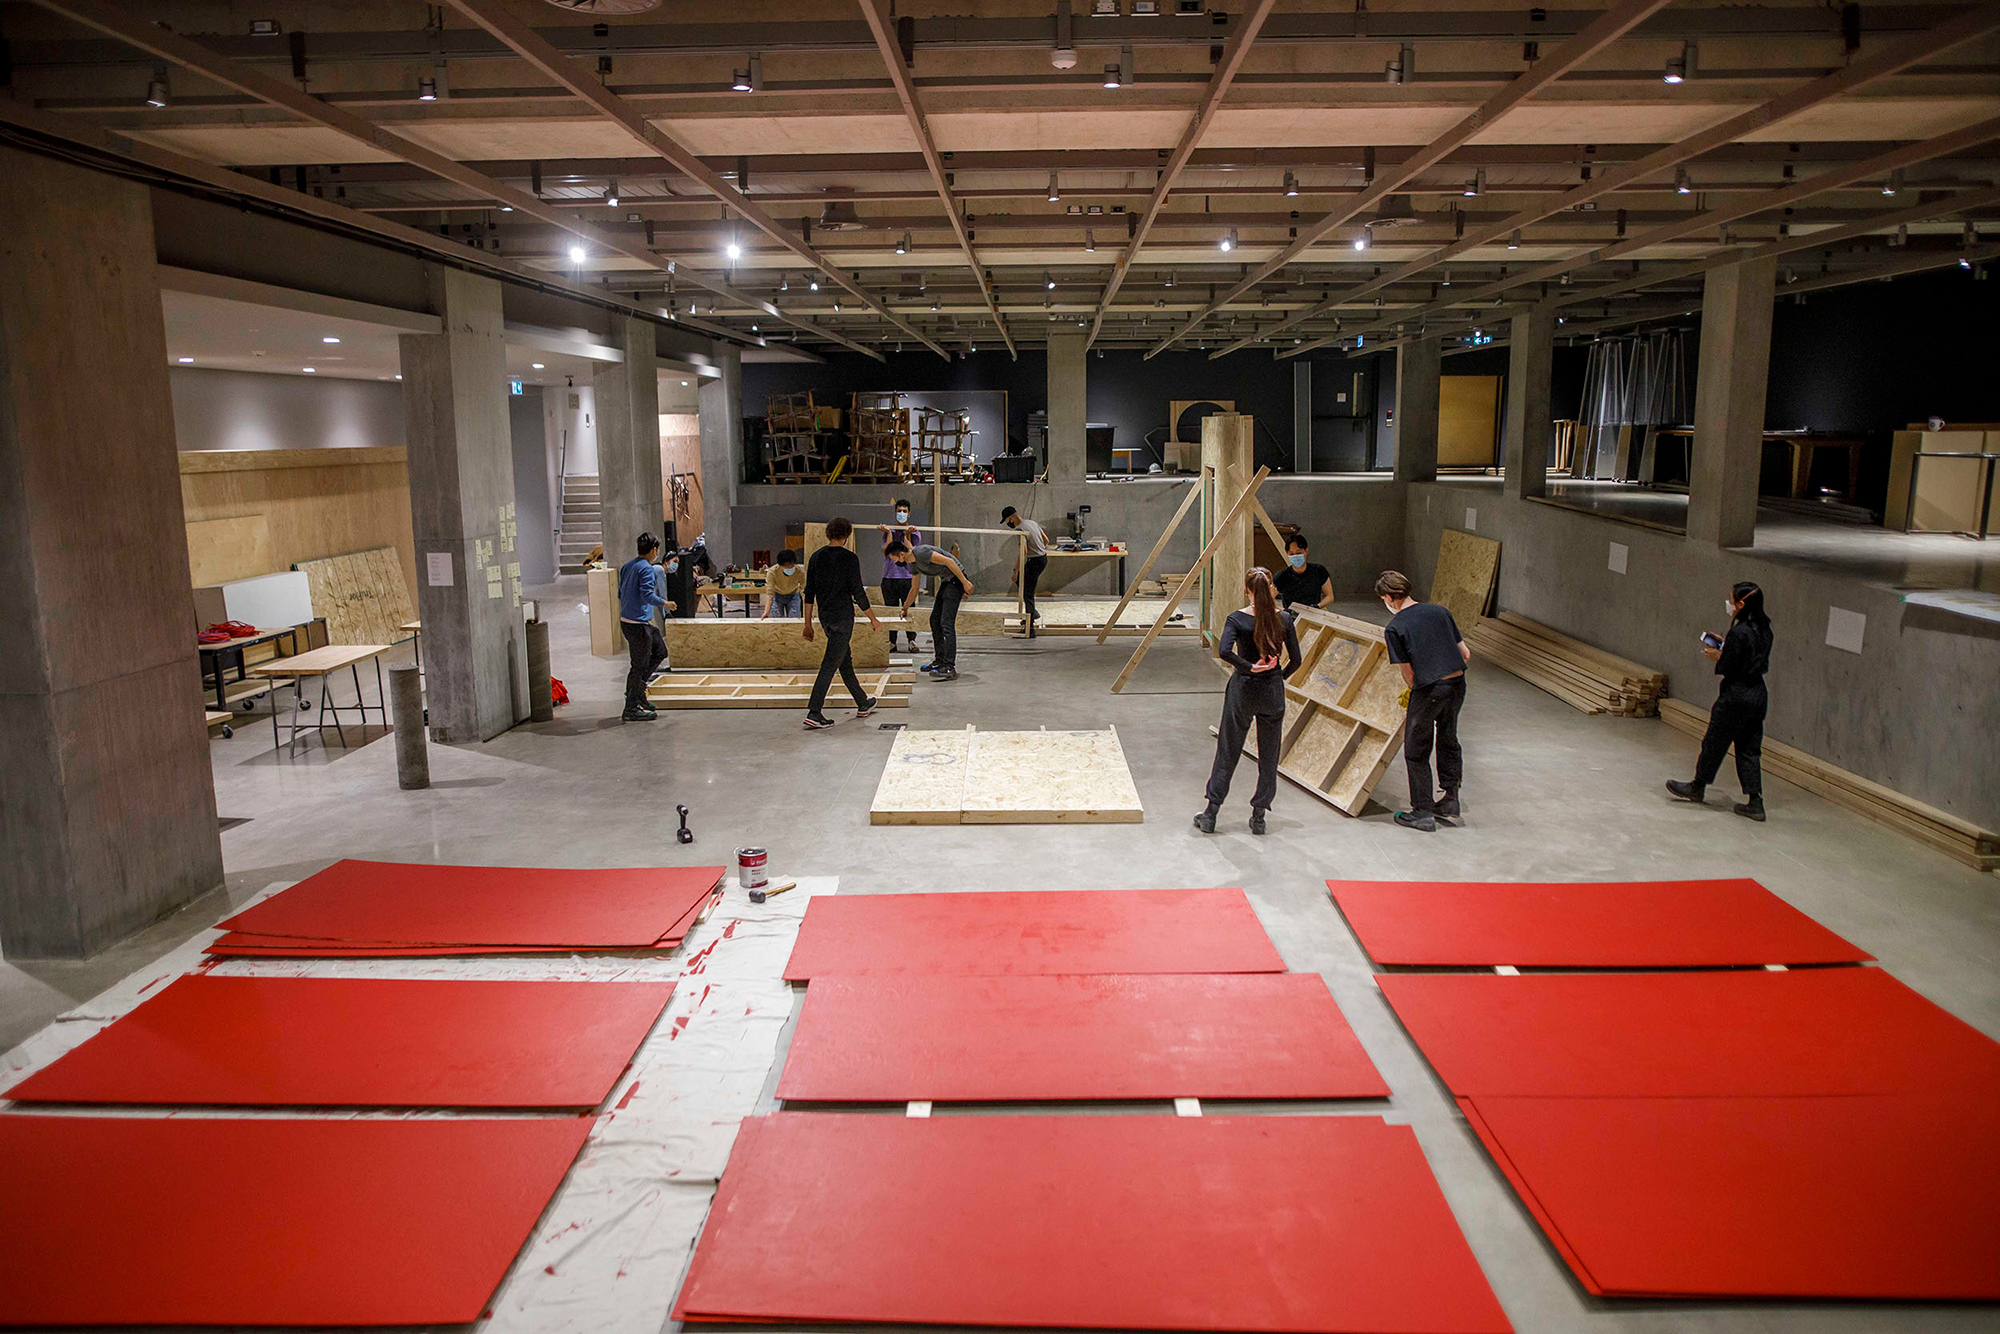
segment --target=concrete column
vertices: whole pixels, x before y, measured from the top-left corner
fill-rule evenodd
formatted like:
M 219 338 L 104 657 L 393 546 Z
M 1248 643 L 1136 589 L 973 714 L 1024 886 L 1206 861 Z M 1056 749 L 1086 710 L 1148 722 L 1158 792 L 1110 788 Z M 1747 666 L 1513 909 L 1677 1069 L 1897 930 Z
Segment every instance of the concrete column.
M 718 568 L 734 561 L 732 510 L 737 503 L 743 468 L 743 415 L 740 349 L 732 345 L 717 343 L 712 354 L 721 375 L 700 379 L 699 404 L 702 467 L 703 515 L 708 551 Z
M 497 281 L 448 268 L 426 266 L 429 306 L 443 321 L 443 332 L 400 337 L 410 485 L 431 736 L 442 743 L 487 741 L 527 717 L 527 683 L 520 601 L 520 564 L 515 542 L 516 511 L 500 285 Z
M 85 957 L 222 883 L 223 868 L 208 742 L 200 713 L 194 618 L 149 195 L 146 187 L 27 153 L 0 148 L 0 950 L 10 957 Z
M 1546 474 L 1553 426 L 1551 401 L 1554 336 L 1557 314 L 1553 305 L 1537 305 L 1511 320 L 1509 372 L 1507 380 L 1503 438 L 1506 494 L 1517 499 L 1546 495 Z
M 660 459 L 658 380 L 655 325 L 637 318 L 614 317 L 613 340 L 625 356 L 621 363 L 596 363 L 593 372 L 604 543 L 607 559 L 618 565 L 634 556 L 638 534 L 646 531 L 661 536 L 664 513 Z M 681 541 L 691 542 L 694 534 L 685 534 Z
M 1441 340 L 1436 337 L 1405 342 L 1397 350 L 1397 379 L 1395 409 L 1396 450 L 1393 476 L 1398 482 L 1433 481 L 1436 476 L 1440 406 Z
M 1085 431 L 1087 412 L 1087 339 L 1083 333 L 1051 333 L 1048 338 L 1047 361 L 1048 439 L 1047 475 L 1052 483 L 1081 483 L 1087 470 Z
M 1686 537 L 1722 547 L 1750 546 L 1754 539 L 1776 270 L 1775 258 L 1744 262 L 1709 271 L 1705 280 Z
M 1313 470 L 1312 445 L 1313 421 L 1312 392 L 1312 368 L 1310 363 L 1302 359 L 1294 361 L 1293 374 L 1293 465 L 1295 471 L 1303 473 Z

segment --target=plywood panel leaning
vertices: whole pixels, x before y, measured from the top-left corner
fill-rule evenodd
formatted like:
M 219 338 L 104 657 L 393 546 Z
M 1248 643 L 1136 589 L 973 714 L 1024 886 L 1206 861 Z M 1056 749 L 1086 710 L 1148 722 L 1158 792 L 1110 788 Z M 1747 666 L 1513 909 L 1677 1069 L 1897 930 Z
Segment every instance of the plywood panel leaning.
M 1279 772 L 1350 816 L 1360 814 L 1402 743 L 1405 721 L 1400 672 L 1388 661 L 1381 628 L 1315 608 L 1299 612 L 1297 626 L 1303 662 L 1286 682 L 1286 715 L 1281 734 Z M 1254 740 L 1245 748 L 1254 755 Z
M 816 626 L 814 639 L 807 641 L 802 634 L 802 622 L 796 618 L 692 619 L 668 618 L 663 626 L 671 664 L 677 669 L 743 668 L 798 671 L 818 668 L 825 651 L 824 631 Z M 879 630 L 858 618 L 850 645 L 856 668 L 885 668 L 890 664 L 889 631 L 913 631 L 918 623 L 907 618 L 881 617 Z
M 387 547 L 296 563 L 294 568 L 308 575 L 314 611 L 327 622 L 330 644 L 360 645 L 365 644 L 390 645 L 409 637 L 400 627 L 417 618 L 409 586 L 404 580 L 396 551 Z
M 274 560 L 268 521 L 262 513 L 237 517 L 190 521 L 185 524 L 192 587 L 215 585 L 275 572 L 278 568 Z
M 1441 532 L 1437 565 L 1431 583 L 1430 601 L 1445 606 L 1464 632 L 1470 629 L 1487 611 L 1492 599 L 1500 551 L 1500 542 L 1446 527 Z

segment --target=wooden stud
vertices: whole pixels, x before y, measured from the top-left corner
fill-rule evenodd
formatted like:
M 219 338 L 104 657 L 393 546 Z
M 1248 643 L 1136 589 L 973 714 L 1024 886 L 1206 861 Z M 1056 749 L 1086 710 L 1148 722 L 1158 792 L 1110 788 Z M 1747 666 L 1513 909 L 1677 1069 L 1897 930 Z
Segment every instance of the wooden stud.
M 1228 534 L 1233 523 L 1253 498 L 1270 472 L 1269 467 L 1260 467 L 1220 523 L 1216 525 L 1214 534 L 1168 600 L 1158 619 L 1137 647 L 1131 659 L 1113 683 L 1112 693 L 1120 693 L 1198 575 L 1206 569 Z

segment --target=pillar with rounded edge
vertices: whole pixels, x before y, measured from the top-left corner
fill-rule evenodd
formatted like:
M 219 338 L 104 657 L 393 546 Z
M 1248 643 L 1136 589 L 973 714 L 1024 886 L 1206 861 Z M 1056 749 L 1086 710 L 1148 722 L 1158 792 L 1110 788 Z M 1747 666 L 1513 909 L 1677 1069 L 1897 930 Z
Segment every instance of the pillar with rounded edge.
M 1051 333 L 1047 341 L 1047 458 L 1043 460 L 1050 482 L 1083 482 L 1087 469 L 1087 459 L 1085 427 L 1087 414 L 1087 339 L 1083 333 Z
M 1428 482 L 1436 479 L 1441 385 L 1441 338 L 1421 338 L 1405 342 L 1398 347 L 1395 410 L 1396 450 L 1393 476 L 1397 482 Z
M 1745 261 L 1708 271 L 1705 276 L 1686 534 L 1689 539 L 1724 547 L 1748 547 L 1754 540 L 1776 272 L 1776 258 Z
M 432 738 L 443 743 L 483 742 L 527 716 L 527 680 L 520 600 L 520 564 L 514 541 L 515 501 L 500 283 L 438 264 L 425 266 L 428 304 L 443 322 L 442 333 L 400 336 L 409 480 L 418 569 L 429 719 Z
M 1546 495 L 1548 461 L 1552 431 L 1552 376 L 1556 307 L 1541 303 L 1513 317 L 1509 337 L 1509 362 L 1503 432 L 1504 490 L 1512 498 L 1532 498 Z
M 660 537 L 664 515 L 660 458 L 658 374 L 655 325 L 635 317 L 613 317 L 612 341 L 623 355 L 622 362 L 597 362 L 593 369 L 603 541 L 608 562 L 616 566 L 635 555 L 637 537 L 646 531 Z M 694 534 L 684 534 L 680 541 L 691 542 Z
M 732 510 L 737 501 L 743 465 L 743 424 L 741 351 L 732 344 L 716 343 L 713 353 L 713 367 L 720 373 L 700 378 L 699 404 L 704 524 L 709 555 L 718 568 L 734 561 Z M 632 557 L 627 553 L 617 557 L 613 565 Z M 693 534 L 684 535 L 683 544 L 693 542 Z
M 202 693 L 191 637 L 195 621 L 157 269 L 151 196 L 146 186 L 33 154 L 0 147 L 0 950 L 13 959 L 88 956 L 222 883 L 223 869 L 209 746 L 198 701 Z

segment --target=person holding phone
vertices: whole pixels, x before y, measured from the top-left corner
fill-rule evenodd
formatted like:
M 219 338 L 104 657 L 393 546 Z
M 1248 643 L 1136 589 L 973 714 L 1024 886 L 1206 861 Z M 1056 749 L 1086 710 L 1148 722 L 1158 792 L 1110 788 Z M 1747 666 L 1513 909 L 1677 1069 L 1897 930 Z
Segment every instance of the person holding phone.
M 1765 680 L 1774 637 L 1761 588 L 1751 581 L 1736 583 L 1724 601 L 1731 622 L 1725 636 L 1706 631 L 1700 636 L 1702 654 L 1712 662 L 1722 681 L 1701 746 L 1693 781 L 1668 780 L 1665 787 L 1677 799 L 1703 803 L 1706 787 L 1718 777 L 1724 755 L 1734 747 L 1737 773 L 1744 800 L 1733 807 L 1734 813 L 1760 823 L 1767 819 L 1761 796 L 1761 742 L 1769 703 Z
M 1220 806 L 1226 798 L 1250 728 L 1254 722 L 1258 743 L 1258 783 L 1251 800 L 1250 833 L 1266 834 L 1266 814 L 1275 799 L 1281 731 L 1285 707 L 1284 680 L 1300 666 L 1301 656 L 1292 616 L 1278 607 L 1270 573 L 1262 567 L 1253 567 L 1244 578 L 1248 605 L 1226 617 L 1218 656 L 1232 667 L 1203 811 L 1193 818 L 1196 829 L 1213 834 Z

